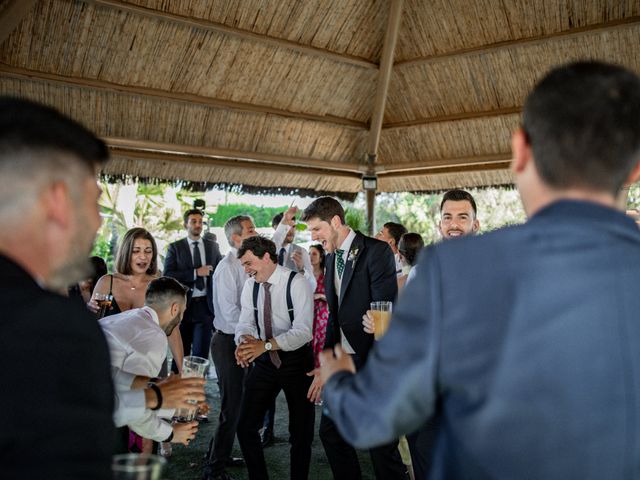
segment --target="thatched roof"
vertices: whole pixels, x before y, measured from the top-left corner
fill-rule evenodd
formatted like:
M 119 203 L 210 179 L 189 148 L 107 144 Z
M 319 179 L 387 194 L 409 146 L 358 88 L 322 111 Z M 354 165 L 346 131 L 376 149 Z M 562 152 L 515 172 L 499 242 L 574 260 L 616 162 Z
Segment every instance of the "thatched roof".
M 196 184 L 243 185 L 260 190 L 284 189 L 353 194 L 361 189 L 361 175 L 376 173 L 381 191 L 430 191 L 462 186 L 509 184 L 510 133 L 518 124 L 525 94 L 548 68 L 571 60 L 593 58 L 616 62 L 640 72 L 640 0 L 369 0 L 171 0 L 5 0 L 0 3 L 0 94 L 22 95 L 54 106 L 95 130 L 112 148 L 113 159 L 103 172 L 108 175 L 190 181 Z

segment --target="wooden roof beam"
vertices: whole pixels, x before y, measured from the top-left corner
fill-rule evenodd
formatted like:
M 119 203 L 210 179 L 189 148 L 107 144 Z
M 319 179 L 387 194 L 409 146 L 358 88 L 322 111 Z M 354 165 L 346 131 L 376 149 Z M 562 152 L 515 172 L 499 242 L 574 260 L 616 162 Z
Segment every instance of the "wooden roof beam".
M 401 20 L 402 6 L 402 0 L 392 0 L 390 10 L 387 28 L 385 35 L 378 78 L 377 88 L 369 135 L 367 152 L 368 156 L 369 166 L 373 168 L 377 154 L 384 114 L 389 85 L 393 66 L 393 59 Z
M 401 68 L 423 65 L 446 59 L 472 55 L 483 54 L 509 48 L 516 46 L 529 46 L 539 44 L 547 41 L 553 39 L 577 37 L 592 33 L 599 33 L 621 28 L 634 26 L 640 22 L 640 16 L 633 16 L 623 19 L 617 19 L 597 24 L 589 25 L 581 27 L 572 28 L 568 30 L 526 38 L 498 42 L 493 44 L 461 49 L 431 56 L 400 61 L 395 64 L 394 67 Z
M 504 154 L 484 155 L 465 157 L 422 161 L 416 162 L 385 165 L 380 165 L 376 167 L 376 173 L 380 178 L 401 177 L 447 172 L 456 172 L 463 171 L 505 169 L 509 168 L 512 157 L 512 153 L 502 153 Z
M 0 44 L 4 42 L 26 16 L 33 8 L 38 0 L 7 0 L 4 5 L 0 10 Z
M 300 167 L 320 169 L 326 172 L 348 172 L 361 175 L 366 168 L 362 165 L 356 163 L 334 162 L 325 160 L 257 152 L 252 152 L 229 149 L 188 145 L 182 145 L 145 140 L 139 140 L 116 137 L 104 137 L 103 139 L 110 148 L 153 152 L 169 154 L 222 159 L 244 162 L 260 169 L 260 164 L 283 165 L 288 168 L 295 167 Z
M 187 103 L 231 110 L 274 115 L 289 118 L 327 123 L 362 130 L 366 128 L 367 124 L 342 117 L 324 116 L 294 112 L 268 107 L 212 98 L 188 93 L 174 92 L 151 88 L 123 85 L 105 81 L 65 76 L 41 72 L 15 67 L 0 63 L 0 75 L 61 84 L 66 86 L 71 85 L 86 88 L 105 90 L 172 100 Z
M 435 167 L 427 171 L 423 170 L 415 171 L 395 172 L 384 175 L 379 175 L 379 179 L 392 178 L 402 178 L 420 175 L 433 175 L 440 174 L 463 173 L 482 171 L 503 170 L 507 170 L 510 165 L 510 161 L 502 161 L 504 162 L 486 163 L 462 166 L 463 165 Z
M 447 115 L 442 115 L 426 118 L 400 122 L 383 124 L 382 129 L 386 131 L 396 129 L 408 128 L 436 123 L 448 122 L 502 116 L 517 114 L 522 113 L 522 107 L 518 106 L 519 107 L 512 107 L 496 109 L 487 111 L 471 112 L 465 112 Z
M 119 0 L 80 0 L 85 3 L 112 8 L 162 21 L 172 22 L 184 26 L 235 37 L 240 39 L 258 42 L 264 44 L 326 59 L 362 68 L 373 69 L 378 69 L 378 65 L 371 61 L 350 55 L 337 53 L 324 49 L 301 44 L 288 40 L 277 38 L 262 34 L 258 34 L 211 21 L 164 12 L 123 2 Z
M 148 160 L 166 161 L 174 163 L 185 163 L 202 165 L 207 166 L 217 166 L 225 168 L 248 168 L 273 172 L 324 175 L 330 175 L 334 177 L 340 177 L 356 179 L 360 179 L 361 174 L 352 172 L 338 171 L 330 171 L 319 168 L 299 167 L 274 164 L 259 164 L 252 162 L 233 159 L 202 156 L 196 156 L 162 152 L 143 150 L 131 150 L 110 146 L 112 154 L 128 158 Z

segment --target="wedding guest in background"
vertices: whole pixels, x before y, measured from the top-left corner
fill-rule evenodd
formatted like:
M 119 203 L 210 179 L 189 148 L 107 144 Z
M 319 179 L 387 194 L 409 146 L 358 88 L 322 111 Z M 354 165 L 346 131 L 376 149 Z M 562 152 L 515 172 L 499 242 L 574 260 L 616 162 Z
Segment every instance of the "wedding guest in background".
M 323 351 L 326 339 L 326 333 L 328 321 L 328 314 L 327 299 L 325 293 L 324 275 L 325 267 L 325 253 L 323 247 L 319 244 L 314 244 L 309 247 L 309 254 L 314 276 L 316 278 L 317 286 L 314 295 L 314 313 L 312 346 L 314 354 L 314 363 L 316 368 L 320 367 L 318 354 Z

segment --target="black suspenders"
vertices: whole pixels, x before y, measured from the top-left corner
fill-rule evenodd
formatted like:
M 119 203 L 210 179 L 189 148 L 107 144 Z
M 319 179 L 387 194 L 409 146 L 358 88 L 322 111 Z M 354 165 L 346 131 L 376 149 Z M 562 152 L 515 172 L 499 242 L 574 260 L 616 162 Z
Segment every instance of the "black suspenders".
M 288 279 L 286 293 L 286 299 L 288 312 L 291 323 L 293 323 L 294 317 L 294 311 L 292 298 L 291 293 L 291 285 L 293 280 L 297 273 L 296 271 L 291 271 Z M 255 281 L 253 289 L 253 299 L 254 317 L 256 325 L 258 332 L 258 337 L 260 337 L 260 329 L 258 319 L 258 296 L 260 287 L 260 283 L 256 282 Z

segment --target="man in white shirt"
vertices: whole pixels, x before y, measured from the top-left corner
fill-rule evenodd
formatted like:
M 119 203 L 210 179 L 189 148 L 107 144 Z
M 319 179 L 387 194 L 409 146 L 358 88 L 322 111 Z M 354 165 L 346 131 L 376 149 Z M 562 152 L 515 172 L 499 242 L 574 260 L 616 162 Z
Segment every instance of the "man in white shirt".
M 245 371 L 235 361 L 235 351 L 236 345 L 234 340 L 235 330 L 239 320 L 241 308 L 240 300 L 243 287 L 248 277 L 237 256 L 238 249 L 244 239 L 257 235 L 253 220 L 250 216 L 241 215 L 230 218 L 225 224 L 224 230 L 231 249 L 219 263 L 212 278 L 213 288 L 213 303 L 215 312 L 214 325 L 215 330 L 211 343 L 211 356 L 215 365 L 221 401 L 221 407 L 218 426 L 214 435 L 211 439 L 204 468 L 204 479 L 223 480 L 230 478 L 224 467 L 242 464 L 242 460 L 231 456 L 240 410 L 240 404 L 243 391 Z
M 278 258 L 278 265 L 280 265 L 303 274 L 309 283 L 312 291 L 315 292 L 317 283 L 310 260 L 308 251 L 293 243 L 296 231 L 295 213 L 297 212 L 297 208 L 292 206 L 287 211 L 279 213 L 272 218 L 272 227 L 275 231 L 272 240 L 275 244 Z M 264 423 L 261 435 L 261 442 L 263 447 L 269 446 L 273 441 L 273 436 L 276 404 L 274 398 L 274 402 L 265 416 Z
M 280 265 L 303 274 L 308 281 L 313 292 L 315 292 L 317 283 L 310 260 L 308 251 L 301 247 L 293 243 L 295 238 L 296 229 L 295 216 L 297 209 L 296 207 L 292 207 L 285 212 L 275 215 L 272 220 L 272 226 L 275 231 L 272 240 L 275 244 L 278 258 L 278 265 Z
M 400 255 L 398 250 L 398 246 L 401 238 L 408 230 L 401 224 L 393 222 L 386 222 L 375 237 L 377 239 L 388 243 L 394 255 L 396 267 L 396 273 L 397 277 L 401 277 L 403 275 L 402 268 L 402 263 L 400 259 Z
M 118 389 L 122 386 L 122 372 L 133 375 L 153 377 L 159 373 L 166 355 L 168 344 L 167 337 L 181 321 L 186 306 L 185 289 L 175 278 L 161 277 L 150 282 L 145 295 L 145 306 L 101 319 L 100 323 L 109 347 L 113 377 Z M 164 441 L 187 444 L 194 438 L 197 430 L 197 422 L 172 425 L 159 417 L 155 412 L 163 405 L 158 394 L 158 403 L 150 410 L 146 410 L 142 416 L 128 423 L 129 428 L 139 435 L 159 442 Z M 167 409 L 157 412 L 170 418 L 173 413 L 173 409 Z M 124 443 L 117 448 L 121 451 L 125 451 Z M 161 390 L 152 388 L 157 394 Z
M 278 266 L 275 244 L 270 240 L 257 236 L 245 240 L 238 252 L 238 256 L 250 278 L 244 286 L 241 299 L 242 309 L 235 336 L 237 345 L 236 357 L 239 364 L 243 366 L 253 365 L 247 376 L 238 427 L 238 438 L 247 466 L 250 478 L 269 478 L 258 432 L 261 426 L 266 411 L 281 390 L 285 392 L 289 411 L 290 453 L 290 479 L 304 479 L 308 477 L 313 437 L 315 407 L 306 397 L 312 379 L 307 374 L 313 367 L 313 356 L 309 343 L 312 339 L 313 301 L 312 291 L 304 277 L 284 267 Z

